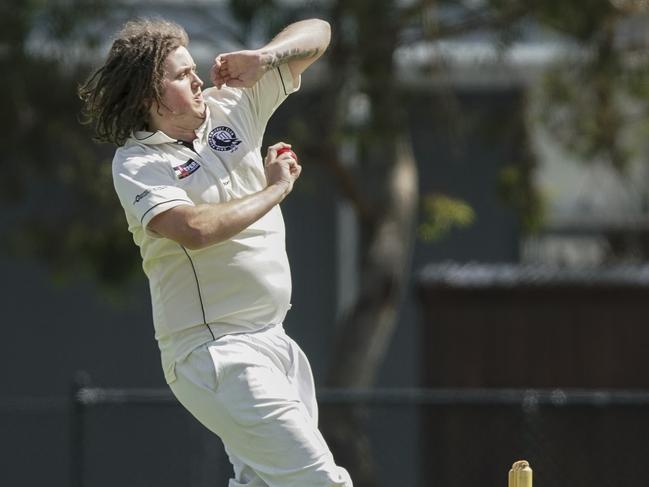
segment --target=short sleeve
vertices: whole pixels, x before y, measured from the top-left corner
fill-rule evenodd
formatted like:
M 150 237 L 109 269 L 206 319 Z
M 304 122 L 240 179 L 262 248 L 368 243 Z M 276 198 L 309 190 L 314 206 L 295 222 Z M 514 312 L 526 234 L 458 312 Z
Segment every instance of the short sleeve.
M 259 124 L 258 128 L 260 132 L 264 131 L 267 123 L 271 116 L 283 101 L 291 94 L 299 90 L 300 84 L 300 77 L 295 83 L 288 64 L 283 64 L 278 67 L 264 74 L 260 80 L 251 88 L 243 89 L 250 100 L 253 111 Z
M 176 206 L 187 205 L 195 205 L 184 190 L 176 186 L 176 180 L 166 161 L 158 156 L 150 155 L 133 156 L 122 159 L 116 156 L 113 165 L 113 179 L 116 192 L 126 213 L 139 222 L 149 236 L 159 239 L 160 235 L 148 229 L 148 225 L 153 217 Z

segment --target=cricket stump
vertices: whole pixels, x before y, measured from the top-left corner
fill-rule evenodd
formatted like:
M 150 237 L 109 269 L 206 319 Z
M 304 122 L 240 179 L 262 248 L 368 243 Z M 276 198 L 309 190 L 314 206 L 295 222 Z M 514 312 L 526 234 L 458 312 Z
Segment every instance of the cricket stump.
M 532 487 L 533 473 L 528 461 L 524 460 L 515 461 L 509 472 L 508 479 L 508 487 Z

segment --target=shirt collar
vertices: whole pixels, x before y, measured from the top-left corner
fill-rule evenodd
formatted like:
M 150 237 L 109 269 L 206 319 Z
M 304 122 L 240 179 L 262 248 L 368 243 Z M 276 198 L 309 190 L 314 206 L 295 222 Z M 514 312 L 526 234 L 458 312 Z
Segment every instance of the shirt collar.
M 144 131 L 137 131 L 132 133 L 132 138 L 139 142 L 149 145 L 153 145 L 176 142 L 176 139 L 171 138 L 161 131 L 152 132 Z

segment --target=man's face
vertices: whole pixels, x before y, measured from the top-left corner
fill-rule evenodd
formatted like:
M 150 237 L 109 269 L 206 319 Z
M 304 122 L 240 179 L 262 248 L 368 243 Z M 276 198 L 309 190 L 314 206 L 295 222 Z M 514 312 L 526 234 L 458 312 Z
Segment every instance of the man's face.
M 202 97 L 201 88 L 203 83 L 196 73 L 196 66 L 190 54 L 185 47 L 181 46 L 170 53 L 165 60 L 164 69 L 164 77 L 162 83 L 162 102 L 161 107 L 154 103 L 151 109 L 168 122 L 176 126 L 186 126 L 190 128 L 197 128 L 205 118 L 205 103 Z

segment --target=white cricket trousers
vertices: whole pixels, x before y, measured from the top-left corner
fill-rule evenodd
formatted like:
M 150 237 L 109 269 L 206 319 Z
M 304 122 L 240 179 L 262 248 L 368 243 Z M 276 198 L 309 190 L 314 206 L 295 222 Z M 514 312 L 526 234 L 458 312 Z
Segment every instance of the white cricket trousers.
M 169 385 L 174 394 L 187 410 L 209 429 L 221 438 L 234 468 L 235 478 L 230 480 L 229 487 L 352 487 L 352 482 L 346 470 L 336 465 L 330 451 L 317 427 L 318 415 L 314 384 L 310 365 L 303 351 L 284 331 L 282 325 L 275 325 L 256 332 L 227 335 L 205 344 L 192 351 L 186 359 L 176 364 L 175 371 L 177 379 Z

